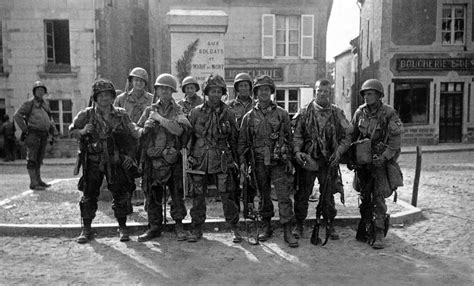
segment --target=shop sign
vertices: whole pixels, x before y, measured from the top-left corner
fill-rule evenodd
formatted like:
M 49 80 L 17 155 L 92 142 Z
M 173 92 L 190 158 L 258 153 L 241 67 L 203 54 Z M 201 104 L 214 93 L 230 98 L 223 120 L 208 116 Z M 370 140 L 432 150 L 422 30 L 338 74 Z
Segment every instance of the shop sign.
M 253 68 L 251 67 L 249 68 L 225 68 L 225 79 L 228 81 L 233 81 L 236 75 L 240 73 L 247 73 L 253 78 L 258 77 L 256 76 L 266 75 L 270 76 L 273 80 L 278 81 L 282 81 L 283 79 L 283 69 L 279 67 L 257 67 Z
M 474 71 L 474 58 L 398 58 L 396 62 L 397 71 L 457 71 Z

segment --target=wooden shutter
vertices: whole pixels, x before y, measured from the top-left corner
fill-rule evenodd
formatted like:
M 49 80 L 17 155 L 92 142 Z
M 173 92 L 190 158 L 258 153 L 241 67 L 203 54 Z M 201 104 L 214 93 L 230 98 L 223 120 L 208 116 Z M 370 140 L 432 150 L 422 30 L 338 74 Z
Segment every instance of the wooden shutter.
M 275 15 L 273 14 L 263 14 L 262 17 L 262 58 L 265 59 L 271 59 L 275 58 Z
M 301 18 L 301 58 L 304 59 L 313 59 L 314 57 L 314 15 L 302 15 Z

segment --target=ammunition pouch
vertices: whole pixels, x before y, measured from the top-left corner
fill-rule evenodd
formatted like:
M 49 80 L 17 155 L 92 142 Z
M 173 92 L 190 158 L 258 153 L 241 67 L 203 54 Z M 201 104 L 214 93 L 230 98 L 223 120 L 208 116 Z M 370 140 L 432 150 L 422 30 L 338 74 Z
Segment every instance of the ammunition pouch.
M 178 162 L 180 155 L 181 157 L 180 152 L 173 147 L 169 146 L 162 151 L 162 156 L 165 161 L 170 164 L 174 164 Z
M 356 146 L 355 147 L 356 163 L 360 165 L 372 164 L 372 140 L 367 138 L 356 141 L 356 142 L 352 143 Z

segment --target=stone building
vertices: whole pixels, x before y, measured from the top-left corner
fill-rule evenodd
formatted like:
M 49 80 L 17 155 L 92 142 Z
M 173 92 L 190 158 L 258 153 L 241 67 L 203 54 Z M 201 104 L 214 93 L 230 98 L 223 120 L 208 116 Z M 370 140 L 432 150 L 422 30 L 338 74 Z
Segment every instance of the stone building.
M 404 124 L 403 145 L 424 145 L 453 142 L 474 142 L 474 13 L 473 0 L 389 0 L 359 0 L 360 12 L 360 26 L 358 59 L 359 85 L 367 78 L 378 78 L 384 84 L 385 92 L 384 101 L 397 109 Z

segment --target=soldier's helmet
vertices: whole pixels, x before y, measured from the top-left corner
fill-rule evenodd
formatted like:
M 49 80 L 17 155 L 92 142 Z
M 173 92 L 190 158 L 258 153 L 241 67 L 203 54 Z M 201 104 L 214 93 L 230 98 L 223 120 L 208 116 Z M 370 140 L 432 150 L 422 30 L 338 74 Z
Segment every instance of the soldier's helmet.
M 219 75 L 214 75 L 212 74 L 203 82 L 202 87 L 202 88 L 204 95 L 208 95 L 210 88 L 214 87 L 218 87 L 222 89 L 222 93 L 223 95 L 227 94 L 227 87 L 224 79 Z
M 250 75 L 246 73 L 240 73 L 236 75 L 234 79 L 234 90 L 237 91 L 238 91 L 238 83 L 245 81 L 246 81 L 249 83 L 251 91 L 252 89 L 252 79 Z
M 363 83 L 361 88 L 359 92 L 360 95 L 363 96 L 363 92 L 367 90 L 374 90 L 380 93 L 381 97 L 385 96 L 384 95 L 384 92 L 383 85 L 379 80 L 375 79 L 368 79 Z
M 255 96 L 257 93 L 257 89 L 262 86 L 269 86 L 272 94 L 275 92 L 276 87 L 271 77 L 267 75 L 263 75 L 255 78 L 253 84 L 253 92 Z
M 97 99 L 97 94 L 103 91 L 111 91 L 115 99 L 116 95 L 116 91 L 115 88 L 113 84 L 110 80 L 106 79 L 98 79 L 93 83 L 92 87 L 93 93 L 93 98 L 95 102 Z
M 177 88 L 178 84 L 176 78 L 172 75 L 167 73 L 163 73 L 158 76 L 155 82 L 154 87 L 163 86 L 170 87 L 172 90 L 172 92 L 177 92 Z
M 146 85 L 148 84 L 148 74 L 146 70 L 140 67 L 134 67 L 136 68 L 132 69 L 130 73 L 128 78 L 130 82 L 131 81 L 133 76 L 134 77 L 140 78 L 144 80 Z
M 40 87 L 44 88 L 45 92 L 46 93 L 47 93 L 47 89 L 45 85 L 42 81 L 35 81 L 32 88 L 33 95 L 35 94 L 35 90 Z
M 191 76 L 189 76 L 184 78 L 181 85 L 181 89 L 184 94 L 185 90 L 185 86 L 191 84 L 195 85 L 196 91 L 196 92 L 200 90 L 200 88 L 198 82 Z

